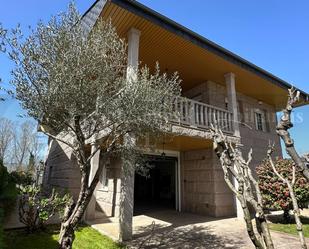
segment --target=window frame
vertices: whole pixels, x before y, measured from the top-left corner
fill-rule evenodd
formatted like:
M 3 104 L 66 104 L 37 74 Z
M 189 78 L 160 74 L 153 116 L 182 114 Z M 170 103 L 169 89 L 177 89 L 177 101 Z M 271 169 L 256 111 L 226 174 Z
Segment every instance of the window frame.
M 266 132 L 266 120 L 265 113 L 259 109 L 255 109 L 254 114 L 255 124 L 255 128 L 257 131 Z M 258 116 L 260 116 L 261 122 L 262 123 L 259 123 Z
M 102 174 L 101 172 L 100 181 L 101 185 L 99 191 L 102 191 L 107 192 L 108 190 L 108 186 L 109 184 L 107 176 L 107 167 L 110 163 L 108 160 L 104 166 L 103 164 Z

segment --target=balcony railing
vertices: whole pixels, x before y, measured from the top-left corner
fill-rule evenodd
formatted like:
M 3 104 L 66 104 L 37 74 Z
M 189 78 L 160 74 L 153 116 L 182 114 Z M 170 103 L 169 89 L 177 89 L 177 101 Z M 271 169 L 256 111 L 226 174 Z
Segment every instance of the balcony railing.
M 174 101 L 174 108 L 179 114 L 177 118 L 172 118 L 171 122 L 177 123 L 184 126 L 188 126 L 194 128 L 205 130 L 209 129 L 211 124 L 217 124 L 222 131 L 228 133 L 233 133 L 233 115 L 230 111 L 220 108 L 182 97 L 177 97 Z

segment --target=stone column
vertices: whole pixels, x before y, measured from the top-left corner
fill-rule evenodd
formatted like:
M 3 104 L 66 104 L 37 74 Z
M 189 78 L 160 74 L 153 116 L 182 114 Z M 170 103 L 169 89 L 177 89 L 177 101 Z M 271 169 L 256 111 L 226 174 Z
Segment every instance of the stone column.
M 225 80 L 227 92 L 228 100 L 228 108 L 231 113 L 232 111 L 233 117 L 234 136 L 240 137 L 239 125 L 239 121 L 237 104 L 237 100 L 235 84 L 235 74 L 233 73 L 228 73 L 223 76 L 225 76 Z
M 228 99 L 228 108 L 231 113 L 232 111 L 233 117 L 234 136 L 239 137 L 240 137 L 239 122 L 238 114 L 237 101 L 236 91 L 235 84 L 235 74 L 233 73 L 228 73 L 224 75 L 225 77 L 226 86 Z M 235 200 L 234 201 L 235 209 L 237 214 L 237 218 L 243 219 L 243 211 L 241 205 L 236 196 L 235 194 L 234 196 Z M 234 185 L 237 189 L 238 187 L 238 183 L 234 177 L 233 182 L 234 180 Z
M 132 239 L 133 212 L 134 206 L 134 167 L 133 163 L 124 156 L 122 159 L 121 176 L 121 190 L 120 201 L 119 224 L 119 241 L 124 241 Z M 137 74 L 139 51 L 139 47 L 140 31 L 132 27 L 128 33 L 128 57 L 127 78 L 128 82 L 134 84 L 137 78 Z M 124 139 L 124 144 L 129 149 L 135 146 L 136 142 L 133 134 L 127 134 Z
M 139 44 L 141 32 L 138 30 L 134 28 L 131 28 L 128 33 L 128 59 L 127 74 L 127 78 L 130 82 L 135 81 L 137 76 L 136 71 L 138 67 L 139 61 Z
M 90 185 L 94 177 L 99 166 L 100 160 L 100 148 L 91 159 L 91 168 L 89 178 L 89 185 Z M 95 190 L 87 207 L 86 214 L 86 220 L 94 220 L 95 218 L 96 197 L 96 190 Z M 95 142 L 94 141 L 91 145 L 91 153 L 94 153 L 100 145 Z

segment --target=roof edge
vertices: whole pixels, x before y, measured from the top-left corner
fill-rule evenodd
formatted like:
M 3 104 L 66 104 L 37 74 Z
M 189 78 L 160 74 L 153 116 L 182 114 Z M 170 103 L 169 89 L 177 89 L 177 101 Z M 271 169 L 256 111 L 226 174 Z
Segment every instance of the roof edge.
M 191 42 L 217 55 L 226 60 L 251 72 L 261 77 L 282 88 L 287 89 L 291 88 L 293 85 L 256 65 L 236 54 L 211 41 L 195 32 L 176 22 L 167 17 L 144 5 L 140 3 L 135 0 L 106 0 L 103 2 L 110 2 L 115 4 L 158 25 Z M 304 104 L 309 104 L 309 94 L 295 87 L 300 93 L 304 101 L 303 105 Z M 97 7 L 95 6 L 103 0 L 96 0 L 88 10 L 84 14 L 81 19 L 84 19 L 90 13 L 92 9 Z

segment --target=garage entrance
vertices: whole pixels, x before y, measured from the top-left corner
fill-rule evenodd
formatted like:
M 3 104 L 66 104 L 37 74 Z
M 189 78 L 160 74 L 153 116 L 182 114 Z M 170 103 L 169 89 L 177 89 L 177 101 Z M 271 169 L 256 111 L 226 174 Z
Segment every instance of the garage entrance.
M 178 174 L 177 169 L 177 158 L 173 157 L 159 156 L 149 156 L 148 163 L 152 166 L 147 177 L 141 175 L 137 173 L 135 175 L 134 198 L 134 215 L 142 214 L 148 211 L 160 210 L 165 209 L 177 209 L 177 188 L 178 184 L 177 177 Z

